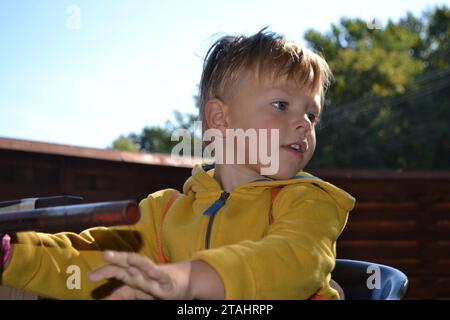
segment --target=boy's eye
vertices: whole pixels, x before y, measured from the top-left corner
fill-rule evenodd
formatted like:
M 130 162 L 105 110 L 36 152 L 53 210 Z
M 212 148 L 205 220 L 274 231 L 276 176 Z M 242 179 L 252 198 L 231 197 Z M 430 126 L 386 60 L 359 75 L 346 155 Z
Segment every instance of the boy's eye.
M 306 115 L 308 116 L 308 119 L 312 122 L 310 123 L 315 123 L 317 120 L 317 118 L 315 114 L 310 113 Z
M 273 106 L 277 109 L 281 110 L 285 110 L 288 104 L 287 102 L 283 101 L 276 101 L 272 103 L 272 107 Z

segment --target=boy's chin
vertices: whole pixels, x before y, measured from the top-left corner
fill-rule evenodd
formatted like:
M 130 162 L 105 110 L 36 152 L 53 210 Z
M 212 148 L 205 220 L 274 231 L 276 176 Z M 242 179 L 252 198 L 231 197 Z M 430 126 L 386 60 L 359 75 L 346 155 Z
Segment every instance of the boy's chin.
M 279 168 L 278 172 L 276 174 L 270 175 L 263 175 L 266 177 L 270 179 L 277 180 L 285 180 L 290 179 L 297 175 L 298 172 L 303 170 L 300 167 L 298 170 L 294 169 L 283 168 Z

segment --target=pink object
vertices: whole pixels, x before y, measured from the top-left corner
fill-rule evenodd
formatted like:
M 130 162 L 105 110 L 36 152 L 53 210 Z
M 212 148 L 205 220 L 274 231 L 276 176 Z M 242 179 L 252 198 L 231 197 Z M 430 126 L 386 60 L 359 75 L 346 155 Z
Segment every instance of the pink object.
M 3 236 L 2 243 L 2 267 L 5 266 L 5 265 L 9 258 L 11 249 L 11 242 L 10 244 L 11 237 L 7 234 Z

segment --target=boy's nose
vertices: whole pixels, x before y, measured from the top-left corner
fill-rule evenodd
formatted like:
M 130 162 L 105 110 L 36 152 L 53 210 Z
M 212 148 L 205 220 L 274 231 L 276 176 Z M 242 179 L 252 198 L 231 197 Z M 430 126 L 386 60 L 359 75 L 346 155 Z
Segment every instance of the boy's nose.
M 303 118 L 298 120 L 296 124 L 296 131 L 297 129 L 300 133 L 300 138 L 305 139 L 309 136 L 312 130 L 312 126 L 311 122 L 307 117 L 307 115 L 306 114 Z

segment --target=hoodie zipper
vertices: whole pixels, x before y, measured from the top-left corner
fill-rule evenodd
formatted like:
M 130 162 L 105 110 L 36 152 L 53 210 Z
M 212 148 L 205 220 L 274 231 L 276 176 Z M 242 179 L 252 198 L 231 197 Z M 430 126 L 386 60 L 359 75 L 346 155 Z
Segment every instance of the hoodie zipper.
M 209 249 L 210 247 L 210 242 L 212 226 L 216 215 L 219 210 L 223 207 L 230 194 L 227 192 L 223 191 L 218 199 L 206 210 L 205 210 L 204 214 L 210 216 L 210 217 L 207 228 L 205 240 L 205 249 Z

